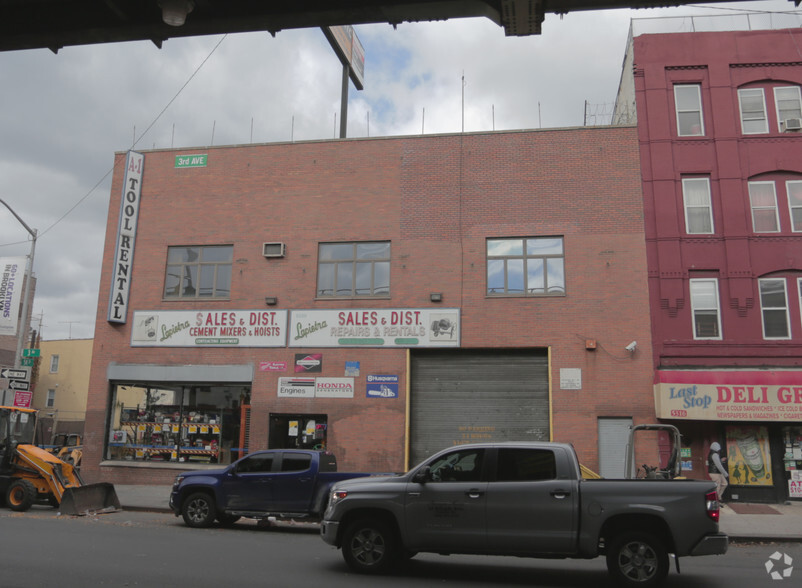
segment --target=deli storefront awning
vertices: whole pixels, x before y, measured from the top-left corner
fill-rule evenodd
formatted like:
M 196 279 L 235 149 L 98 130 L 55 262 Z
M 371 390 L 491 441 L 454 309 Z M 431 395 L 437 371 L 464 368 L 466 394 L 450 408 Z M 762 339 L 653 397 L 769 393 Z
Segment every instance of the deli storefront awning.
M 657 370 L 654 389 L 656 414 L 658 418 L 715 421 L 802 421 L 802 371 L 796 370 Z

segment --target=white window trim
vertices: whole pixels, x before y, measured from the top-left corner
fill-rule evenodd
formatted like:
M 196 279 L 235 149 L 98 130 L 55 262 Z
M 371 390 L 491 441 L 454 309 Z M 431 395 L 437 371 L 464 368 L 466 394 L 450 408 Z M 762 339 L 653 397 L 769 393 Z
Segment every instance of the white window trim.
M 779 132 L 784 132 L 783 123 L 780 117 L 780 111 L 778 98 L 777 91 L 780 90 L 792 89 L 796 90 L 797 96 L 800 105 L 800 109 L 802 112 L 802 94 L 799 86 L 775 86 L 773 90 L 775 105 L 775 111 L 777 118 L 778 128 Z
M 751 182 L 748 182 L 748 187 L 750 203 L 750 211 L 751 215 L 753 232 L 758 234 L 775 233 L 781 232 L 781 228 L 777 200 L 776 186 L 774 181 L 755 181 Z M 756 208 L 752 200 L 752 196 L 751 187 L 754 185 L 771 185 L 773 197 L 773 207 L 776 226 L 776 230 L 772 231 L 758 231 L 755 220 L 755 212 Z M 765 210 L 769 207 L 758 207 L 759 210 Z
M 53 408 L 55 405 L 55 400 L 56 390 L 54 389 L 48 389 L 47 397 L 46 402 L 46 408 Z
M 713 215 L 712 196 L 710 183 L 710 179 L 706 177 L 692 177 L 688 178 L 682 178 L 683 206 L 685 221 L 685 232 L 689 235 L 698 235 L 715 234 L 715 228 Z M 708 205 L 707 205 L 710 223 L 710 232 L 691 232 L 690 229 L 689 214 L 688 216 L 689 207 L 686 200 L 686 182 L 696 182 L 701 180 L 705 181 L 707 185 Z M 702 208 L 698 206 L 694 206 L 694 208 Z
M 60 358 L 58 354 L 55 354 L 50 356 L 50 366 L 49 373 L 58 373 L 59 368 Z
M 678 136 L 688 137 L 693 136 L 704 136 L 705 132 L 704 113 L 703 115 L 702 101 L 701 84 L 674 84 L 674 103 L 675 109 L 676 127 Z M 677 88 L 694 87 L 697 92 L 698 106 L 697 110 L 680 110 L 677 98 Z M 698 112 L 699 113 L 700 125 L 700 133 L 694 133 L 684 134 L 681 132 L 680 117 L 680 112 Z
M 794 215 L 793 213 L 795 208 L 802 210 L 802 203 L 797 206 L 792 206 L 791 195 L 791 184 L 799 184 L 802 189 L 802 181 L 798 180 L 790 180 L 786 182 L 786 199 L 788 204 L 789 210 L 789 216 L 791 228 L 791 232 L 802 232 L 802 229 L 796 230 L 794 222 Z
M 758 293 L 760 300 L 761 314 L 762 332 L 764 340 L 790 340 L 792 337 L 792 328 L 791 328 L 788 303 L 787 282 L 786 278 L 760 278 L 758 281 Z M 778 280 L 782 280 L 785 297 L 785 320 L 788 332 L 788 336 L 784 337 L 772 337 L 766 336 L 765 314 L 764 313 L 765 309 L 763 305 L 763 299 L 760 284 L 765 281 L 775 281 Z M 769 310 L 779 310 L 779 307 L 769 307 Z
M 763 88 L 746 88 L 738 90 L 738 96 L 740 116 L 742 134 L 748 135 L 755 134 L 765 134 L 769 133 L 768 117 L 765 96 L 765 92 Z M 760 90 L 763 107 L 763 114 L 764 130 L 747 132 L 744 128 L 744 122 L 745 122 L 743 109 L 742 96 L 742 92 L 755 92 Z
M 721 310 L 720 303 L 720 298 L 718 286 L 718 279 L 714 278 L 693 278 L 689 280 L 690 286 L 693 338 L 696 340 L 722 340 Z M 696 321 L 696 310 L 716 310 L 718 336 L 708 337 L 697 336 Z M 692 284 L 701 282 L 709 282 L 713 283 L 715 294 L 716 305 L 715 308 L 696 307 L 694 303 L 693 289 Z

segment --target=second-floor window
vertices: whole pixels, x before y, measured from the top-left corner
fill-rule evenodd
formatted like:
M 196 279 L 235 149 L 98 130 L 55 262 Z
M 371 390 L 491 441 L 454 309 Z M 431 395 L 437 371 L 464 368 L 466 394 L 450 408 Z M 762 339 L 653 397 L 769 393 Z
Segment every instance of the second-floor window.
M 390 257 L 391 251 L 390 242 L 345 242 L 319 244 L 317 288 L 317 297 L 353 297 L 390 296 Z
M 48 389 L 46 402 L 46 406 L 47 408 L 51 408 L 55 406 L 55 395 L 56 393 L 55 389 Z
M 794 86 L 776 87 L 774 90 L 779 129 L 782 133 L 788 130 L 798 130 L 798 124 L 802 118 L 802 95 L 800 92 L 800 87 Z M 793 123 L 788 121 L 794 121 Z
M 718 280 L 714 278 L 690 279 L 690 295 L 693 319 L 694 339 L 721 339 L 721 330 L 718 287 Z
M 742 132 L 745 134 L 768 133 L 768 124 L 764 92 L 763 88 L 738 89 L 738 95 L 740 108 Z
M 168 248 L 167 263 L 164 292 L 164 298 L 196 299 L 201 298 L 229 298 L 231 293 L 233 245 L 217 245 L 215 246 L 184 246 Z
M 775 183 L 770 181 L 764 182 L 749 182 L 748 186 L 754 232 L 758 233 L 773 232 L 780 232 L 780 223 L 778 213 Z
M 682 184 L 686 226 L 686 233 L 691 234 L 713 234 L 713 218 L 709 178 L 683 178 Z
M 786 185 L 792 231 L 795 232 L 802 232 L 802 181 L 787 181 Z
M 701 93 L 701 87 L 697 84 L 690 84 L 688 85 L 678 85 L 674 86 L 675 103 L 678 133 L 679 136 L 704 136 L 704 126 L 702 110 Z
M 786 283 L 785 278 L 765 278 L 758 281 L 759 285 L 763 327 L 763 335 L 765 339 L 790 339 L 789 316 L 787 300 Z
M 50 373 L 57 373 L 59 368 L 59 355 L 51 355 L 50 368 Z
M 558 296 L 565 295 L 565 271 L 563 237 L 535 237 L 529 238 L 487 239 L 487 295 L 524 296 Z

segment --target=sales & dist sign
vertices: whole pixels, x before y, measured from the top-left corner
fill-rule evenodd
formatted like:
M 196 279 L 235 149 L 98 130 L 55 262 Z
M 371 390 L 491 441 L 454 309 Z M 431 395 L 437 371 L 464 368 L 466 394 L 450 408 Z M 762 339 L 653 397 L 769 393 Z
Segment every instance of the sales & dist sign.
M 134 311 L 131 339 L 131 346 L 136 347 L 282 347 L 286 345 L 287 310 L 237 310 L 217 311 L 188 310 L 184 311 Z
M 802 371 L 760 370 L 728 371 L 660 370 L 656 373 L 658 381 L 655 385 L 655 399 L 657 418 L 676 419 L 734 421 L 802 421 Z
M 460 310 L 455 308 L 355 309 L 331 310 L 296 310 L 290 312 L 289 347 L 458 347 L 460 340 Z

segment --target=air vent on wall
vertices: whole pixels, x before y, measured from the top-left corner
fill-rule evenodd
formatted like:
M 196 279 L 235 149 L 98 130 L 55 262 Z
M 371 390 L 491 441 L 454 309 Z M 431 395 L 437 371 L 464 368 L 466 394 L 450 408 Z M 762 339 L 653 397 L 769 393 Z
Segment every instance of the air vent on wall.
M 263 253 L 264 257 L 268 258 L 285 257 L 285 243 L 281 242 L 267 242 L 263 244 Z
M 783 131 L 797 131 L 802 130 L 802 119 L 798 118 L 790 118 L 783 121 Z

